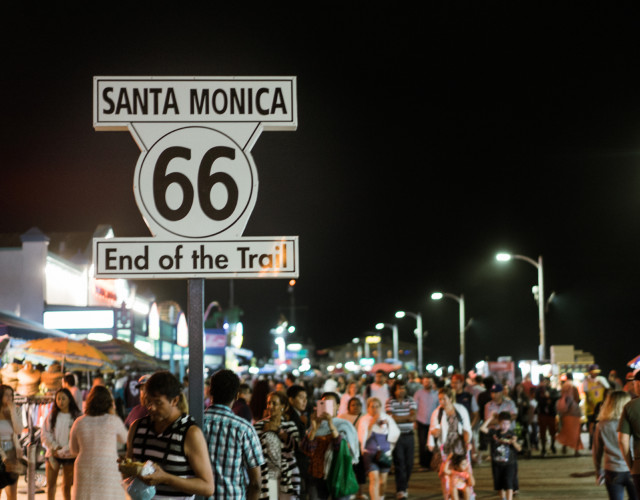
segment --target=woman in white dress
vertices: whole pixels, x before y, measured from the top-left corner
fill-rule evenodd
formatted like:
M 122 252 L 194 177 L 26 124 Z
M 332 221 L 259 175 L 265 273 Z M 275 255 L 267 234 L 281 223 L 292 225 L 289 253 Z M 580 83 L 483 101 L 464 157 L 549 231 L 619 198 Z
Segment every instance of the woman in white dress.
M 86 401 L 85 414 L 76 420 L 71 430 L 70 443 L 70 449 L 72 454 L 76 455 L 72 493 L 72 500 L 125 500 L 125 492 L 121 484 L 122 478 L 118 468 L 118 443 L 124 444 L 127 439 L 127 431 L 121 419 L 116 415 L 114 401 L 110 392 L 105 386 L 96 386 L 91 389 Z

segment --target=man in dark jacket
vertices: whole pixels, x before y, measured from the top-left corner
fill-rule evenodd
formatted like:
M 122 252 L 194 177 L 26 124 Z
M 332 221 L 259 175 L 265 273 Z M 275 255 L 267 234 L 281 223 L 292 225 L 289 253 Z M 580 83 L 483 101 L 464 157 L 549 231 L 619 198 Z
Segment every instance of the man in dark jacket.
M 239 385 L 237 398 L 232 407 L 232 411 L 237 415 L 243 418 L 251 424 L 253 419 L 251 410 L 249 404 L 251 400 L 252 392 L 251 387 L 247 383 L 242 383 Z
M 285 413 L 287 418 L 296 424 L 300 438 L 305 435 L 310 423 L 308 408 L 308 396 L 305 388 L 301 385 L 292 385 L 287 390 L 287 395 L 289 402 L 289 406 Z M 309 477 L 309 457 L 299 450 L 298 446 L 296 446 L 295 457 L 300 471 L 301 483 L 301 498 L 304 499 L 308 498 L 308 492 L 307 488 Z

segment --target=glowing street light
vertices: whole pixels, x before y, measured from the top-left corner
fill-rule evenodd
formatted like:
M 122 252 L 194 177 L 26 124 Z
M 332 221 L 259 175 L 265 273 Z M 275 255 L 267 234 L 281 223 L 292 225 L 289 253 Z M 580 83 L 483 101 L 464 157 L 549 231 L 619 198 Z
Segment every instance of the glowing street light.
M 398 329 L 397 325 L 393 324 L 383 323 L 377 323 L 375 327 L 377 330 L 381 330 L 386 327 L 392 328 L 393 350 L 393 357 L 396 361 L 398 358 Z
M 377 352 L 378 350 L 378 362 L 382 362 L 382 349 L 381 340 L 382 340 L 380 335 L 370 334 L 372 335 L 367 335 L 365 338 L 365 342 L 367 347 L 371 345 L 377 345 L 378 347 Z M 368 352 L 367 353 L 367 357 L 369 357 L 370 356 Z
M 404 311 L 397 311 L 394 316 L 399 319 L 403 318 L 408 315 L 416 319 L 417 324 L 417 328 L 414 332 L 416 336 L 417 342 L 417 361 L 418 373 L 422 373 L 425 368 L 423 364 L 423 337 L 424 335 L 422 321 L 422 317 L 420 313 L 415 313 Z
M 281 364 L 286 362 L 286 353 L 285 340 L 281 336 L 275 338 L 275 343 L 278 347 L 278 363 Z
M 445 297 L 455 300 L 459 305 L 459 331 L 460 353 L 459 357 L 460 369 L 462 374 L 466 374 L 465 349 L 465 332 L 466 328 L 465 323 L 465 302 L 463 294 L 457 296 L 453 294 L 440 292 L 435 292 L 431 294 L 431 300 L 440 300 Z
M 538 277 L 537 298 L 539 314 L 539 331 L 540 333 L 538 355 L 539 361 L 542 361 L 546 359 L 546 340 L 545 317 L 545 299 L 544 292 L 543 269 L 543 263 L 542 256 L 539 256 L 537 261 L 526 256 L 506 253 L 498 253 L 495 259 L 501 262 L 506 262 L 515 259 L 524 260 L 538 269 Z

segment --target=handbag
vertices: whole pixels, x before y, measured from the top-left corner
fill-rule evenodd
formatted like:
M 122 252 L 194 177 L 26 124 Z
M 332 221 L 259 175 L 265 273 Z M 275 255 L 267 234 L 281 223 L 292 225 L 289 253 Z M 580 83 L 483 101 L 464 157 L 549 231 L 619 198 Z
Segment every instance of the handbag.
M 375 434 L 373 434 L 373 438 L 375 441 L 378 448 L 376 453 L 373 458 L 373 462 L 377 465 L 382 468 L 390 468 L 392 464 L 391 456 L 381 449 Z
M 352 464 L 352 459 L 346 439 L 342 439 L 338 451 L 334 453 L 328 477 L 328 481 L 333 498 L 347 497 L 358 492 L 359 487 Z
M 385 452 L 381 450 L 378 450 L 374 457 L 374 461 L 379 467 L 386 468 L 390 468 L 392 464 L 392 460 L 390 456 Z
M 17 458 L 8 458 L 4 450 L 0 447 L 0 489 L 14 484 L 18 481 L 20 474 L 25 472 L 25 467 Z
M 442 455 L 440 446 L 437 443 L 437 439 L 434 439 L 435 443 L 434 448 L 429 466 L 432 471 L 439 471 L 442 463 Z
M 13 472 L 9 472 L 5 463 L 3 460 L 0 460 L 0 489 L 1 489 L 7 486 L 15 484 L 18 480 L 19 476 L 18 474 Z
M 122 483 L 131 500 L 151 500 L 156 494 L 156 490 L 155 486 L 149 485 L 146 484 L 137 477 L 130 477 L 123 480 Z
M 7 472 L 11 474 L 15 474 L 17 476 L 26 474 L 26 467 L 21 461 L 16 458 L 13 459 L 9 459 L 3 462 L 3 465 Z
M 148 485 L 137 476 L 134 476 L 124 479 L 121 483 L 124 488 L 132 500 L 151 500 L 156 494 L 156 488 L 152 485 Z M 148 417 L 144 417 L 149 419 L 148 425 L 143 438 L 141 455 L 144 456 L 149 435 L 151 429 L 150 418 Z M 161 462 L 161 466 L 165 466 L 170 450 L 168 442 Z M 139 473 L 141 475 L 146 475 L 152 473 L 153 469 L 145 472 L 146 467 L 152 462 L 147 461 Z

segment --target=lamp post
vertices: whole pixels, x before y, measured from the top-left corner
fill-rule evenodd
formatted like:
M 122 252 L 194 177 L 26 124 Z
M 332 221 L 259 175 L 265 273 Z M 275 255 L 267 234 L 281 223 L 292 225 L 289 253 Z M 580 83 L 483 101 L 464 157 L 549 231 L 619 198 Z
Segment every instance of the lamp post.
M 448 297 L 459 303 L 459 334 L 460 352 L 459 359 L 460 369 L 462 374 L 466 374 L 465 339 L 465 304 L 464 295 L 457 296 L 453 294 L 440 292 L 436 292 L 431 295 L 431 300 L 440 300 L 444 297 Z
M 287 332 L 287 321 L 270 330 L 270 333 L 275 336 L 274 341 L 278 349 L 278 363 L 282 364 L 286 362 L 286 353 L 285 340 L 284 338 Z
M 416 337 L 417 341 L 417 365 L 418 373 L 422 373 L 425 368 L 423 364 L 423 334 L 422 317 L 420 313 L 415 313 L 404 311 L 398 311 L 395 313 L 395 317 L 400 319 L 408 315 L 416 319 L 417 325 L 415 332 Z
M 539 342 L 538 355 L 539 361 L 544 361 L 546 358 L 546 341 L 545 318 L 545 306 L 543 272 L 543 263 L 542 256 L 539 256 L 537 262 L 533 259 L 526 256 L 506 253 L 500 253 L 496 255 L 496 260 L 503 262 L 513 259 L 517 259 L 525 261 L 537 268 L 538 274 L 538 297 L 537 297 L 539 317 Z
M 393 357 L 397 361 L 398 359 L 398 328 L 396 324 L 382 323 L 377 323 L 375 327 L 377 330 L 381 330 L 386 327 L 392 328 Z

